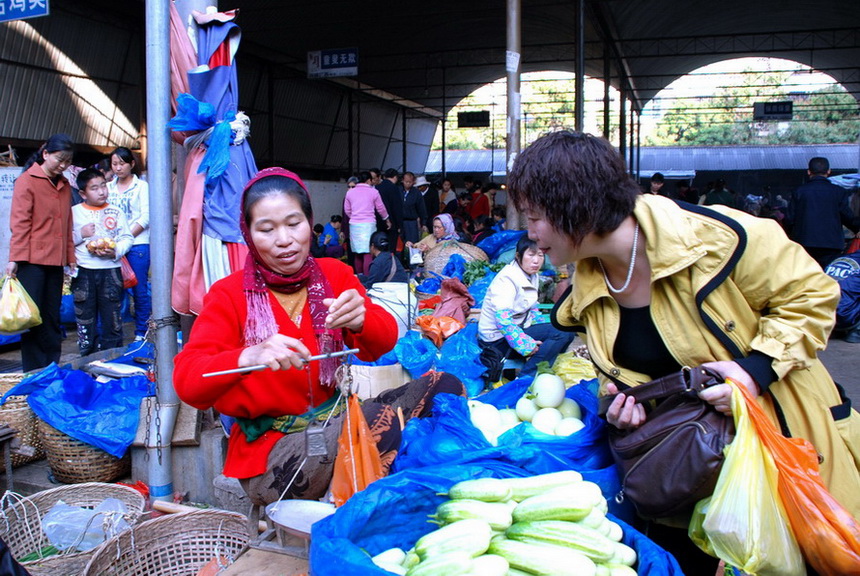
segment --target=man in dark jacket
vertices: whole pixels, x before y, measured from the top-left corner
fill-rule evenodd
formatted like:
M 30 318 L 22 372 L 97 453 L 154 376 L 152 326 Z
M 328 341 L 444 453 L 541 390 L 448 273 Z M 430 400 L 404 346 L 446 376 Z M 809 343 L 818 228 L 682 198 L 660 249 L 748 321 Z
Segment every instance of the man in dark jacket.
M 403 219 L 402 232 L 402 236 L 404 243 L 409 242 L 416 243 L 420 238 L 422 232 L 426 233 L 428 224 L 424 201 L 422 196 L 418 189 L 414 186 L 415 182 L 415 175 L 411 172 L 404 172 L 402 181 L 403 189 L 401 194 L 402 202 L 402 215 Z
M 384 172 L 379 184 L 376 186 L 385 207 L 388 212 L 392 227 L 388 228 L 378 223 L 377 230 L 386 231 L 391 251 L 396 252 L 397 241 L 402 227 L 402 207 L 401 192 L 397 183 L 399 175 L 396 169 L 390 168 Z
M 795 191 L 790 201 L 786 220 L 791 231 L 791 238 L 804 247 L 809 254 L 824 268 L 844 251 L 845 245 L 843 225 L 857 233 L 857 223 L 849 204 L 850 193 L 829 181 L 830 169 L 828 159 L 821 157 L 816 157 L 809 160 L 808 173 L 810 180 Z

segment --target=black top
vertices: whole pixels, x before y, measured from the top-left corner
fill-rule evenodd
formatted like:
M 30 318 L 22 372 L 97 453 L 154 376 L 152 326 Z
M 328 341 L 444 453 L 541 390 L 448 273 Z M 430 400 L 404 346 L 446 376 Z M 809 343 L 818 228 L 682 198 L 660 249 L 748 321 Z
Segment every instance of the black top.
M 620 321 L 619 332 L 614 345 L 613 353 L 617 364 L 631 370 L 649 375 L 653 380 L 681 370 L 681 366 L 671 355 L 657 330 L 650 313 L 650 305 L 638 308 L 630 308 L 620 307 Z
M 366 275 L 363 274 L 359 275 L 359 279 L 363 286 L 367 289 L 371 288 L 375 283 L 382 282 L 408 282 L 408 275 L 399 260 L 393 256 L 390 252 L 380 252 L 373 260 Z M 394 274 L 392 277 L 392 261 L 394 264 Z

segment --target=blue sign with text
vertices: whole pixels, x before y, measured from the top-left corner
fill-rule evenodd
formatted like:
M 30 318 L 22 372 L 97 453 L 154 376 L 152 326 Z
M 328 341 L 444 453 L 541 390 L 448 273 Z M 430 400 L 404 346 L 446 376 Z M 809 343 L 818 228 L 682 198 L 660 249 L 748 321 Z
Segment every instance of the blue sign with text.
M 0 22 L 26 19 L 36 17 L 45 16 L 49 14 L 49 0 L 0 0 Z

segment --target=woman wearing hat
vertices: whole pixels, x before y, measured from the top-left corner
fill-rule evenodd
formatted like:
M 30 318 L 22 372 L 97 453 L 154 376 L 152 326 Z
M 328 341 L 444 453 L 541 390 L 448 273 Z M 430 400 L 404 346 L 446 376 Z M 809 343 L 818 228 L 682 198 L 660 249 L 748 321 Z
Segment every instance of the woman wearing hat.
M 335 375 L 337 357 L 305 363 L 311 355 L 344 350 L 345 346 L 359 349 L 358 358 L 373 361 L 393 348 L 398 334 L 393 316 L 367 298 L 365 291 L 348 266 L 332 258 L 316 259 L 309 255 L 313 214 L 308 193 L 299 176 L 281 168 L 269 168 L 258 173 L 247 185 L 242 196 L 240 227 L 249 250 L 244 269 L 216 282 L 205 297 L 204 306 L 181 353 L 175 358 L 176 388 L 181 400 L 200 409 L 215 408 L 221 413 L 237 419 L 231 428 L 224 475 L 237 478 L 256 505 L 275 501 L 294 477 L 287 497 L 316 499 L 326 493 L 333 470 L 333 457 L 305 457 L 305 432 L 309 422 L 323 422 L 331 414 L 331 422 L 323 430 L 328 454 L 335 454 L 343 403 L 336 402 Z M 400 427 L 390 428 L 392 405 L 368 401 L 363 409 L 385 463 L 392 460 L 400 441 Z M 427 395 L 436 390 L 462 394 L 462 385 L 452 377 L 420 380 L 408 384 L 396 402 L 407 417 L 420 415 Z M 264 364 L 267 370 L 207 377 L 202 374 Z

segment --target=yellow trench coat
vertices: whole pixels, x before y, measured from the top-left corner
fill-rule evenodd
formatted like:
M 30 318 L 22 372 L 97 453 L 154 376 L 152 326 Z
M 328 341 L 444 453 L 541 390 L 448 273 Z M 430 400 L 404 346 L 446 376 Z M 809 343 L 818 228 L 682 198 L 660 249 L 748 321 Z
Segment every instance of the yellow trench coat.
M 651 316 L 671 355 L 681 366 L 695 366 L 709 361 L 732 360 L 756 350 L 774 359 L 771 366 L 779 378 L 758 401 L 779 427 L 777 413 L 781 411 L 791 435 L 810 440 L 823 458 L 820 472 L 831 493 L 856 517 L 860 519 L 860 418 L 847 399 L 842 398 L 830 375 L 815 354 L 825 347 L 834 323 L 834 313 L 840 294 L 839 287 L 798 244 L 790 241 L 776 222 L 724 207 L 681 206 L 662 196 L 642 195 L 633 211 L 646 243 L 646 251 L 652 270 Z M 608 291 L 596 258 L 578 261 L 570 291 L 553 312 L 553 322 L 561 329 L 585 330 L 590 355 L 602 374 L 601 392 L 611 377 L 631 386 L 651 380 L 648 375 L 636 373 L 614 363 L 613 347 L 619 327 L 619 307 Z

